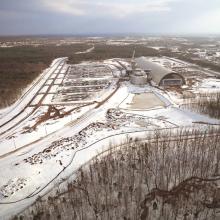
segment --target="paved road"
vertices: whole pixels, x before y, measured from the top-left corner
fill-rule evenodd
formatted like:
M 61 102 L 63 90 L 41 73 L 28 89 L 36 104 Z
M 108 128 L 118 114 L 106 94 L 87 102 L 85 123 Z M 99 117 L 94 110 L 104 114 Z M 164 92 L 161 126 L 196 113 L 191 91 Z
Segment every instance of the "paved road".
M 51 87 L 60 73 L 62 69 L 62 68 L 59 70 L 51 85 L 48 88 L 46 92 L 43 96 L 38 102 L 36 106 L 31 111 L 27 111 L 29 106 L 33 101 L 36 97 L 40 91 L 45 85 L 48 79 L 53 75 L 60 65 L 64 66 L 66 58 L 63 58 L 58 61 L 33 85 L 31 89 L 29 89 L 21 99 L 11 111 L 3 117 L 8 118 L 7 121 L 3 122 L 0 126 L 0 138 L 4 138 L 11 135 L 12 134 L 14 129 L 31 116 L 39 107 L 45 98 Z

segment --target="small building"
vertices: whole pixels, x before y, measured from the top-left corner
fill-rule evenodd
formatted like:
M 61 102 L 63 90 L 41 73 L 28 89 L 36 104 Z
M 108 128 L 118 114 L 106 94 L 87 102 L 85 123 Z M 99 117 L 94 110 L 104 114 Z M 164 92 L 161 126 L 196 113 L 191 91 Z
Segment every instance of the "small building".
M 150 78 L 158 85 L 161 86 L 181 86 L 185 84 L 185 80 L 183 76 L 181 74 L 177 73 L 170 69 L 166 68 L 159 64 L 148 60 L 146 57 L 141 57 L 136 59 L 135 59 L 137 67 L 143 70 L 148 76 Z

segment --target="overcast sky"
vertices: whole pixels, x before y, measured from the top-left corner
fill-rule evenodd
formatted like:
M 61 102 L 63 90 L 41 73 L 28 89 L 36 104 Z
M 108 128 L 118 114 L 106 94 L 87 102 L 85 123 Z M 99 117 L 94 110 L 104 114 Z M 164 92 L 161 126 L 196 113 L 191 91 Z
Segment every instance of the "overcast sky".
M 220 0 L 0 0 L 0 35 L 50 34 L 100 34 L 135 33 L 158 34 L 220 34 Z

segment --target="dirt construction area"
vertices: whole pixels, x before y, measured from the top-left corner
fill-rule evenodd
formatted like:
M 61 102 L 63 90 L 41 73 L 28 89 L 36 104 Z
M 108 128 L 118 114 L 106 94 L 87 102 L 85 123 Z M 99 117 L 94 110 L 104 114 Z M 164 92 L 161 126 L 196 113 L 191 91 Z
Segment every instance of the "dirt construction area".
M 148 92 L 146 93 L 134 94 L 130 94 L 124 101 L 120 106 L 121 108 L 131 110 L 140 110 L 140 111 L 161 107 L 165 107 L 166 105 L 157 95 L 152 92 Z

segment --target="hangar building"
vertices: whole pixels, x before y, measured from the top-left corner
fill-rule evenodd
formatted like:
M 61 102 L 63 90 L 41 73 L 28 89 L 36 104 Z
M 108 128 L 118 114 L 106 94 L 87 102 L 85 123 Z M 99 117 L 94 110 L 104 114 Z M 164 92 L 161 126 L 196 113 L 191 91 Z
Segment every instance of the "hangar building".
M 141 57 L 135 59 L 137 67 L 143 70 L 148 76 L 150 78 L 158 85 L 161 86 L 180 86 L 185 84 L 185 80 L 183 76 L 181 74 L 177 73 L 170 69 L 166 68 L 161 65 L 154 62 L 150 61 L 145 57 Z

